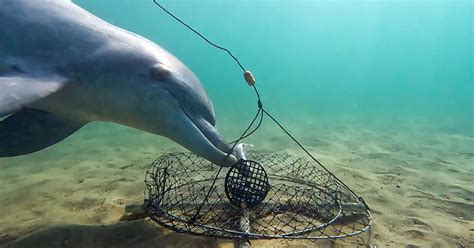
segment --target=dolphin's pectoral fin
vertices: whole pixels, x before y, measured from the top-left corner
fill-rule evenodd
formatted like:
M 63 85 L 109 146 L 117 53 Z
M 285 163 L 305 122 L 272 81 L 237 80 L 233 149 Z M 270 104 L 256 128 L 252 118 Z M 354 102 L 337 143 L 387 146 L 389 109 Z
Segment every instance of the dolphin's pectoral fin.
M 21 73 L 8 73 L 0 76 L 0 117 L 5 116 L 27 106 L 28 104 L 45 97 L 55 92 L 61 88 L 66 84 L 67 80 L 66 78 L 56 74 L 40 75 L 33 75 Z
M 6 157 L 22 155 L 38 151 L 54 144 L 64 139 L 82 127 L 85 123 L 61 117 L 44 111 L 31 109 L 24 109 L 9 116 L 0 122 L 0 157 Z

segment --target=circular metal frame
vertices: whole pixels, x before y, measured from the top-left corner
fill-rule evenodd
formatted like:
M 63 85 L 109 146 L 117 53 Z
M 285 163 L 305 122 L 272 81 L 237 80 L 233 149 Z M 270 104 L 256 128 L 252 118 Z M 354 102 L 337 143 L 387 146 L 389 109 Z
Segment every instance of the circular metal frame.
M 145 209 L 150 218 L 159 224 L 179 232 L 224 238 L 293 239 L 308 239 L 313 240 L 342 238 L 359 234 L 368 230 L 371 225 L 372 217 L 368 208 L 362 200 L 332 176 L 313 163 L 287 154 L 270 154 L 251 151 L 247 154 L 249 159 L 260 162 L 266 172 L 270 186 L 263 202 L 245 210 L 249 215 L 250 231 L 244 232 L 239 229 L 238 223 L 243 211 L 228 200 L 225 184 L 226 172 L 218 173 L 219 167 L 191 153 L 177 153 L 164 155 L 153 162 L 152 166 L 147 172 L 145 181 L 148 189 L 145 201 Z

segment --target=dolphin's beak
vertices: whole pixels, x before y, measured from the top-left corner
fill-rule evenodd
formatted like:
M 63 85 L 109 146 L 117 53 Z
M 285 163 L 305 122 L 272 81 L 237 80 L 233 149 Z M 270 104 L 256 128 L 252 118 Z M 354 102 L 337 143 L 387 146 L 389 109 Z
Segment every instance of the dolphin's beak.
M 186 137 L 183 137 L 186 143 L 181 144 L 190 150 L 216 164 L 223 166 L 230 166 L 235 164 L 238 160 L 231 153 L 231 147 L 225 141 L 214 126 L 215 124 L 215 113 L 211 102 L 199 81 L 189 70 L 186 79 L 179 80 L 173 85 L 175 86 L 173 95 L 181 108 L 186 120 L 184 120 L 186 127 Z
M 144 111 L 147 113 L 167 113 L 168 117 L 161 120 L 155 121 L 158 123 L 164 120 L 168 120 L 166 127 L 161 133 L 198 155 L 216 164 L 223 166 L 229 166 L 234 165 L 237 161 L 236 157 L 230 153 L 231 149 L 214 126 L 215 122 L 215 114 L 212 104 L 198 78 L 186 67 L 180 61 L 174 61 L 174 64 L 170 62 L 168 66 L 160 63 L 152 67 L 152 78 L 158 82 L 167 82 L 160 86 L 156 86 L 152 91 L 148 91 L 145 95 L 151 95 L 156 94 L 156 101 L 150 100 L 151 104 L 147 103 L 141 104 L 144 106 L 151 106 L 152 110 Z M 156 111 L 154 108 L 162 109 Z
M 129 118 L 122 123 L 156 134 L 167 137 L 189 150 L 206 159 L 220 166 L 233 166 L 237 161 L 236 156 L 229 154 L 230 148 L 212 124 L 214 114 L 211 112 L 207 113 L 204 111 L 211 111 L 211 108 L 196 108 L 196 105 L 187 104 L 187 101 L 181 101 L 173 94 L 168 91 L 155 86 L 151 87 L 147 85 L 140 94 L 137 111 L 132 111 L 137 118 Z M 136 119 L 136 121 L 127 121 L 130 119 Z M 187 98 L 180 98 L 185 100 Z
M 175 141 L 202 157 L 220 166 L 233 166 L 237 161 L 236 157 L 230 152 L 231 148 L 224 140 L 215 127 L 202 118 L 193 118 L 186 115 L 188 120 L 181 124 L 186 131 L 186 134 L 179 137 L 175 137 Z

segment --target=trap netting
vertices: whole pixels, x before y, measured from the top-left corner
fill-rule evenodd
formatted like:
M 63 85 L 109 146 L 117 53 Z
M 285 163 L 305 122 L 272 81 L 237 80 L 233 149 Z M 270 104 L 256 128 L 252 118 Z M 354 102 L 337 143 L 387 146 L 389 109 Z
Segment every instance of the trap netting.
M 148 190 L 144 206 L 149 217 L 159 224 L 179 232 L 228 238 L 261 238 L 315 239 L 339 238 L 356 235 L 367 230 L 371 224 L 371 215 L 366 204 L 335 177 L 322 169 L 316 163 L 287 154 L 271 154 L 249 151 L 246 160 L 241 160 L 231 168 L 225 168 L 220 171 L 218 166 L 192 153 L 175 153 L 163 155 L 152 163 L 151 167 L 147 172 L 145 180 Z

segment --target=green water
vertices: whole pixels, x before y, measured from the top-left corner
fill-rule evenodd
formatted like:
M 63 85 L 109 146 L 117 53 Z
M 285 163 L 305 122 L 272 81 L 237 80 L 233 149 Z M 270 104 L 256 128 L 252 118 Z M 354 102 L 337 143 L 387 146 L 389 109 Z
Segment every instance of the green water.
M 252 70 L 257 78 L 267 108 L 283 117 L 297 113 L 318 120 L 346 115 L 364 121 L 372 119 L 413 118 L 435 123 L 461 133 L 473 135 L 473 55 L 472 51 L 473 35 L 472 3 L 468 1 L 402 1 L 198 1 L 169 1 L 163 3 L 176 14 L 217 43 L 227 47 L 239 57 L 246 68 Z M 178 57 L 198 75 L 215 105 L 218 125 L 228 120 L 249 119 L 253 113 L 255 102 L 252 90 L 245 86 L 240 69 L 226 54 L 210 46 L 161 11 L 149 1 L 116 0 L 88 1 L 76 1 L 81 6 L 111 23 L 142 35 L 154 41 Z
M 400 224 L 392 219 L 418 218 L 429 224 L 432 233 L 422 238 L 445 247 L 467 240 L 467 223 L 474 221 L 474 188 L 470 183 L 474 175 L 473 5 L 471 0 L 458 0 L 282 1 L 188 1 L 160 1 L 170 10 L 215 42 L 230 49 L 256 77 L 264 107 L 331 169 L 378 211 L 375 215 L 379 229 Z M 90 123 L 66 140 L 35 154 L 14 158 L 0 158 L 1 169 L 10 171 L 0 176 L 0 184 L 13 186 L 0 192 L 1 199 L 12 213 L 18 207 L 32 207 L 22 201 L 13 201 L 15 195 L 33 182 L 45 182 L 50 192 L 58 192 L 54 199 L 60 203 L 89 190 L 112 186 L 103 197 L 110 203 L 107 193 L 125 199 L 140 200 L 143 196 L 143 175 L 147 164 L 162 153 L 179 149 L 172 141 L 111 123 Z M 148 38 L 178 57 L 199 77 L 214 105 L 218 129 L 228 141 L 233 140 L 241 133 L 256 112 L 256 99 L 253 91 L 244 81 L 241 70 L 227 54 L 212 47 L 163 12 L 149 0 L 74 0 L 77 4 L 108 22 Z M 260 150 L 271 152 L 284 150 L 298 152 L 298 148 L 267 118 L 259 131 L 248 140 Z M 32 220 L 40 221 L 57 220 L 57 216 L 49 210 L 38 208 L 47 218 L 20 216 L 18 222 L 8 222 L 9 227 L 1 230 L 19 230 Z M 411 197 L 410 192 L 422 191 L 434 198 L 417 204 L 398 205 L 400 197 Z M 62 219 L 89 224 L 106 222 L 103 218 L 110 209 L 106 207 L 96 220 Z M 413 191 L 394 197 L 386 197 L 384 191 L 398 191 L 394 184 Z M 403 210 L 415 208 L 428 205 L 428 216 L 420 212 L 406 214 Z M 392 183 L 382 176 L 387 172 L 405 178 Z M 69 196 L 51 182 L 56 180 L 72 192 Z M 125 176 L 119 168 L 130 164 L 136 167 L 126 167 L 131 173 Z M 132 181 L 106 183 L 116 177 Z M 445 203 L 441 211 L 440 201 L 448 198 L 454 203 Z M 401 240 L 410 240 L 410 236 L 400 231 Z M 440 231 L 445 224 L 455 225 L 447 231 Z M 66 170 L 72 170 L 67 177 L 59 178 Z M 385 245 L 384 234 L 376 244 Z M 77 177 L 87 178 L 83 184 Z M 439 217 L 431 219 L 430 212 Z M 40 200 L 31 196 L 33 202 Z

